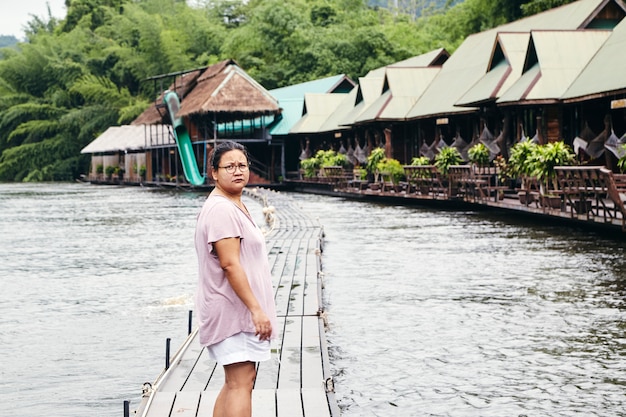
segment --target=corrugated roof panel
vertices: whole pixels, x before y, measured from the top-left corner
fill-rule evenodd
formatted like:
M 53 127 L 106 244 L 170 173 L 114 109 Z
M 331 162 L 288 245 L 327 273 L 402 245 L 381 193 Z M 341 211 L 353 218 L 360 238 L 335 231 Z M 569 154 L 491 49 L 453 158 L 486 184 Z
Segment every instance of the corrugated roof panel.
M 346 94 L 305 94 L 305 100 L 306 114 L 294 125 L 290 131 L 290 133 L 316 133 L 333 112 L 337 109 L 342 100 L 346 98 Z
M 440 70 L 440 67 L 420 68 L 403 68 L 391 67 L 387 69 L 386 75 L 388 83 L 394 97 L 399 97 L 403 96 L 410 97 L 418 97 L 422 95 L 425 90 Z
M 363 99 L 366 103 L 370 103 L 377 99 L 382 93 L 382 90 L 385 78 L 384 79 L 384 72 L 382 76 L 371 76 L 359 78 L 359 85 Z
M 600 93 L 608 93 L 614 91 L 622 91 L 626 89 L 625 75 L 626 71 L 626 18 L 614 29 L 611 35 L 585 68 L 562 96 L 561 99 L 569 99 L 594 95 Z
M 504 82 L 501 86 L 498 95 L 507 90 L 522 74 L 523 67 L 530 35 L 530 33 L 499 33 L 498 36 L 500 42 L 507 60 L 511 68 L 511 71 Z
M 428 115 L 434 115 L 444 113 L 452 113 L 468 110 L 453 106 L 460 97 L 485 74 L 496 35 L 496 31 L 489 31 L 470 35 L 446 62 L 438 74 L 412 109 L 407 113 L 407 119 L 416 118 Z
M 310 81 L 290 86 L 283 87 L 275 89 L 269 91 L 271 95 L 281 102 L 281 100 L 299 98 L 303 101 L 305 93 L 327 93 L 345 77 L 345 75 L 341 74 L 338 75 Z
M 506 33 L 498 33 L 496 39 L 496 44 L 490 57 L 491 69 L 455 103 L 458 106 L 477 106 L 484 102 L 497 98 L 500 94 L 511 86 L 521 75 L 530 35 L 530 33 Z M 498 51 L 502 52 L 502 58 L 500 62 L 495 62 L 498 57 Z
M 581 71 L 610 35 L 609 31 L 584 30 L 586 31 L 532 31 L 531 40 L 537 55 L 540 74 L 536 81 L 519 99 L 524 100 L 558 100 L 564 93 Z
M 501 104 L 513 102 L 517 102 L 522 99 L 525 93 L 540 75 L 540 69 L 539 64 L 535 64 L 528 70 L 506 91 L 505 91 L 497 101 L 498 104 Z
M 386 69 L 385 79 L 389 89 L 382 94 L 382 95 L 361 111 L 359 115 L 355 116 L 353 123 L 362 123 L 375 120 L 404 120 L 407 112 L 410 110 L 440 70 L 440 67 L 399 67 L 391 66 Z
M 511 66 L 504 60 L 502 60 L 475 84 L 455 105 L 475 106 L 490 99 L 494 99 L 499 89 L 499 85 L 511 73 Z
M 280 120 L 270 128 L 270 134 L 274 136 L 289 134 L 291 129 L 300 119 L 303 115 L 304 99 L 306 93 L 330 93 L 332 89 L 342 82 L 347 77 L 341 73 L 340 75 L 329 77 L 271 90 L 269 93 L 277 99 L 282 110 Z
M 373 101 L 380 96 L 384 81 L 384 77 L 361 77 L 359 80 L 359 85 L 354 89 L 355 91 L 354 101 L 351 105 L 351 108 L 342 115 L 341 120 L 337 120 L 338 126 L 347 126 L 352 125 L 362 112 L 366 110 Z M 344 105 L 349 106 L 348 101 Z
M 81 150 L 81 154 L 101 153 L 125 151 L 136 151 L 145 149 L 146 145 L 146 125 L 124 125 L 122 126 L 111 126 L 93 141 Z M 160 129 L 161 125 L 151 125 L 150 130 L 155 135 L 167 130 Z M 161 144 L 164 141 L 160 140 Z
M 281 117 L 277 123 L 270 127 L 270 133 L 272 136 L 287 135 L 293 126 L 302 116 L 304 101 L 304 95 L 300 98 L 280 99 L 279 104 L 282 109 L 281 113 Z
M 354 121 L 355 124 L 363 123 L 368 121 L 372 121 L 377 119 L 384 108 L 391 101 L 392 97 L 391 90 L 387 90 L 361 112 L 361 113 Z
M 340 124 L 345 118 L 347 114 L 351 112 L 354 107 L 354 104 L 358 90 L 355 88 L 349 93 L 345 94 L 345 98 L 341 101 L 337 107 L 330 115 L 320 128 L 320 132 L 329 132 L 342 130 L 346 130 L 348 127 Z
M 533 29 L 566 29 L 573 30 L 581 26 L 604 0 L 581 0 L 572 3 L 483 32 L 468 36 L 466 39 L 444 64 L 442 69 L 426 91 L 407 115 L 408 119 L 427 117 L 443 114 L 451 114 L 468 111 L 453 105 L 485 74 L 497 32 L 528 32 Z

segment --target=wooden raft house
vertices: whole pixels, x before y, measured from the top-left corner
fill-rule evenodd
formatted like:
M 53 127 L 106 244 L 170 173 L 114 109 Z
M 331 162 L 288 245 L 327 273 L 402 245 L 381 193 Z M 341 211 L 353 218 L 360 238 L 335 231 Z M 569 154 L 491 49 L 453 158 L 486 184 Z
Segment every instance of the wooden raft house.
M 325 329 L 325 315 L 322 302 L 323 274 L 321 257 L 322 253 L 323 229 L 318 223 L 307 216 L 286 198 L 277 193 L 265 190 L 247 191 L 247 194 L 257 198 L 267 206 L 269 200 L 277 210 L 266 209 L 266 217 L 271 228 L 267 236 L 267 243 L 278 317 L 279 336 L 272 346 L 272 357 L 270 361 L 260 363 L 253 391 L 253 416 L 258 417 L 339 417 L 340 413 L 335 397 L 326 344 Z M 197 340 L 197 329 L 192 331 L 190 326 L 191 333 L 164 370 L 153 383 L 144 385 L 144 395 L 134 415 L 144 417 L 207 417 L 212 415 L 214 402 L 223 384 L 223 368 L 208 358 L 207 349 L 202 349 Z M 129 403 L 125 402 L 125 414 L 130 415 Z

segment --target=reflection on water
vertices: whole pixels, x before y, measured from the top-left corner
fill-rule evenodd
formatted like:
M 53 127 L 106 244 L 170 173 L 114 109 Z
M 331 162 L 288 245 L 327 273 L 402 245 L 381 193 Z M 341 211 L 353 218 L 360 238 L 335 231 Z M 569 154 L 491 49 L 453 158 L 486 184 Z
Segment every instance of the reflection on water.
M 324 247 L 325 296 L 330 324 L 328 337 L 337 396 L 345 416 L 621 416 L 626 408 L 625 272 L 624 243 L 577 231 L 526 223 L 474 212 L 440 212 L 414 207 L 385 206 L 295 193 L 292 197 L 312 216 L 319 217 L 326 233 Z M 121 415 L 123 399 L 138 405 L 142 382 L 154 380 L 164 365 L 165 337 L 170 337 L 175 348 L 185 339 L 196 278 L 193 234 L 196 214 L 205 197 L 201 194 L 75 184 L 0 184 L 0 277 L 0 338 L 4 350 L 0 360 L 0 399 L 5 415 L 48 416 Z M 260 218 L 260 207 L 251 201 L 246 205 Z
M 325 298 L 329 309 L 329 343 L 335 372 L 337 396 L 345 416 L 574 416 L 623 416 L 626 405 L 625 282 L 624 243 L 584 233 L 517 222 L 513 225 L 503 222 L 500 217 L 470 212 L 438 212 L 418 208 L 385 206 L 302 195 L 296 195 L 304 209 L 324 220 L 325 242 L 323 259 L 326 276 Z

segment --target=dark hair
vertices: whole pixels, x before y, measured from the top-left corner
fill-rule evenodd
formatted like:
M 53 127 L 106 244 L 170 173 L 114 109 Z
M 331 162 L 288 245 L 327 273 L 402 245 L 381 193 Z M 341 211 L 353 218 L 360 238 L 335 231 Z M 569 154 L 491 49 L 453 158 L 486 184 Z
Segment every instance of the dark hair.
M 232 141 L 226 141 L 218 143 L 212 154 L 210 163 L 213 170 L 217 171 L 219 166 L 220 159 L 224 153 L 234 150 L 238 150 L 244 153 L 247 161 L 248 159 L 248 153 L 246 149 L 242 144 Z

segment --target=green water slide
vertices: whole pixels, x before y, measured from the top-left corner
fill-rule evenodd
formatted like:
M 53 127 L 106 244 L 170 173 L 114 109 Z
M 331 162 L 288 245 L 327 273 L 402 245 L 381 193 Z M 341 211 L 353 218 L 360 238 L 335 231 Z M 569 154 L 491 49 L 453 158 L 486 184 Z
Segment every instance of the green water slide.
M 174 91 L 169 91 L 165 93 L 163 101 L 167 106 L 172 123 L 175 138 L 179 152 L 183 167 L 184 174 L 188 182 L 196 186 L 204 185 L 205 180 L 205 176 L 200 174 L 189 134 L 183 120 L 177 114 L 180 107 L 180 103 L 178 95 Z

